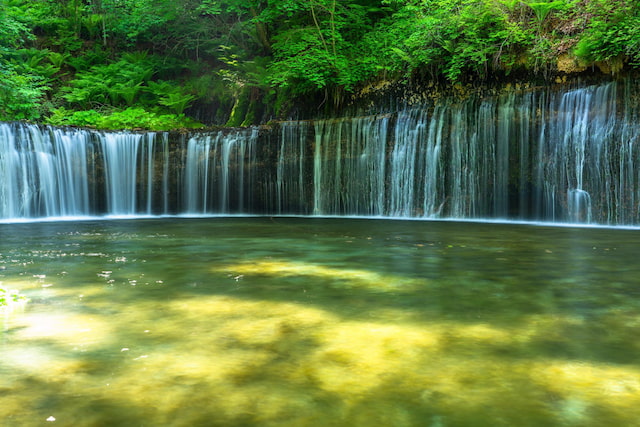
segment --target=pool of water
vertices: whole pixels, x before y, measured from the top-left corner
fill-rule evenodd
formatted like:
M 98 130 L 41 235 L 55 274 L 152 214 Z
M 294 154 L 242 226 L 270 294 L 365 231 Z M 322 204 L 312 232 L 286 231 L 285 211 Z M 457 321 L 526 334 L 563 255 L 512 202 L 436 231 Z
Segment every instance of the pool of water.
M 0 425 L 123 426 L 569 426 L 640 425 L 640 269 L 637 230 L 602 229 L 478 223 L 301 218 L 166 219 L 0 224 L 0 283 L 30 298 L 24 308 L 5 313 L 0 321 Z

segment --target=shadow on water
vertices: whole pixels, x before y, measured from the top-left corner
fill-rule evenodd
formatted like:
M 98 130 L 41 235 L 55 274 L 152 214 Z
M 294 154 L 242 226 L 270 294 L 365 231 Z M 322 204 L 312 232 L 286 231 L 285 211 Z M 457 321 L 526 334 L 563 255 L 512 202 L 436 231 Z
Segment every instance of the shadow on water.
M 640 346 L 635 338 L 640 320 L 633 232 L 487 224 L 284 218 L 234 218 L 230 219 L 155 220 L 15 225 L 0 228 L 0 281 L 18 287 L 32 299 L 24 316 L 9 322 L 3 335 L 0 390 L 8 402 L 0 414 L 21 425 L 38 425 L 51 414 L 61 413 L 65 425 L 443 425 L 627 425 L 640 414 Z

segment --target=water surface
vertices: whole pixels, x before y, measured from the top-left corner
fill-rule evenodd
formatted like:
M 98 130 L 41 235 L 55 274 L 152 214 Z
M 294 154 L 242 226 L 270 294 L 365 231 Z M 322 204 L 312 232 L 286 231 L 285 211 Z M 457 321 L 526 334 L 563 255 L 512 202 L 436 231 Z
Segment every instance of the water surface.
M 636 230 L 452 222 L 301 218 L 166 219 L 0 224 L 0 283 L 31 298 L 25 308 L 4 315 L 0 345 L 0 425 L 120 426 L 542 426 L 640 425 L 640 278 Z

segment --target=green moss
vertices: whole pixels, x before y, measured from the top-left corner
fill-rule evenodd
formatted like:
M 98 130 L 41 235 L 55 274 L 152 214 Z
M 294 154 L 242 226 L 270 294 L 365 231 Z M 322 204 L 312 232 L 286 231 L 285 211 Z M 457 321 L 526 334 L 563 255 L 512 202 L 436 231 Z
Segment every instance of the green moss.
M 237 127 L 241 126 L 247 113 L 249 101 L 247 96 L 241 96 L 236 99 L 228 121 L 227 120 L 226 126 L 233 127 Z

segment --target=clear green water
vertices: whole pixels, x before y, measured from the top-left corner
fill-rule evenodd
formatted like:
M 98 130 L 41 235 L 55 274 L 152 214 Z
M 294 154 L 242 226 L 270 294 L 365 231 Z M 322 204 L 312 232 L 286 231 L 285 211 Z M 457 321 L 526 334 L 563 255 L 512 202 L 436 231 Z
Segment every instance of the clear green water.
M 25 308 L 4 314 L 0 363 L 0 426 L 123 426 L 626 426 L 640 425 L 640 292 L 639 231 L 473 223 L 297 218 L 211 218 L 101 221 L 0 225 L 0 283 L 31 298 Z

